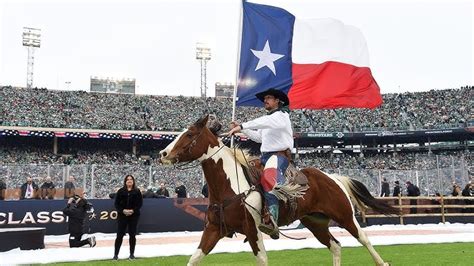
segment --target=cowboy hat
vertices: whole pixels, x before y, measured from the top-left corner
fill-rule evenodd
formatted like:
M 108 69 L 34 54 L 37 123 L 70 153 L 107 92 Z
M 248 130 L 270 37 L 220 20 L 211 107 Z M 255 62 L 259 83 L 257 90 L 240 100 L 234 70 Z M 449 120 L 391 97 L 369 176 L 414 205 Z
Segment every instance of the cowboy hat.
M 270 95 L 280 100 L 283 104 L 283 106 L 288 106 L 290 102 L 288 97 L 283 91 L 272 88 L 269 89 L 264 91 L 256 94 L 255 96 L 261 101 L 264 102 L 264 100 L 265 96 Z

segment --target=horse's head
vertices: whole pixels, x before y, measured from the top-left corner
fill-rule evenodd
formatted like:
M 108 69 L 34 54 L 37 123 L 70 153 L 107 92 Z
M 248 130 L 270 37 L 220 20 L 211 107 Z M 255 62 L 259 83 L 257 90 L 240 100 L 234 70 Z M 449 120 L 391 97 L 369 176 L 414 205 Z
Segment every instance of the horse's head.
M 165 164 L 174 164 L 180 162 L 186 162 L 195 160 L 199 158 L 208 151 L 209 145 L 217 146 L 218 142 L 216 138 L 207 127 L 209 115 L 206 115 L 193 124 L 186 130 L 182 133 L 171 143 L 164 149 L 160 153 L 160 161 Z

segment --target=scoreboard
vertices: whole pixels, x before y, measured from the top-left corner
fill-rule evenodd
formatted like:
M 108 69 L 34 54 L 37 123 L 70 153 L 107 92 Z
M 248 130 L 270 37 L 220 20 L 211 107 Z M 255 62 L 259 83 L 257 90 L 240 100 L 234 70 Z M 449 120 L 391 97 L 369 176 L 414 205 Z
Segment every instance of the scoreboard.
M 218 82 L 216 83 L 215 84 L 215 97 L 232 98 L 233 96 L 234 89 L 234 85 L 230 83 L 222 83 Z
M 136 79 L 120 79 L 108 78 L 90 77 L 90 92 L 110 93 L 127 94 L 135 94 L 135 89 Z

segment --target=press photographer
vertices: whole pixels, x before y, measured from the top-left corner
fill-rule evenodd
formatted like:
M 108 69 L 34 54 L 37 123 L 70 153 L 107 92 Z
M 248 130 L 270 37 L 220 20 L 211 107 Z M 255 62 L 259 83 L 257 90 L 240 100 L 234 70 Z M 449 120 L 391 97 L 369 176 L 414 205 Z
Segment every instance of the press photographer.
M 69 198 L 67 205 L 63 211 L 63 212 L 68 218 L 68 230 L 70 234 L 69 243 L 71 248 L 76 247 L 81 247 L 88 244 L 90 247 L 94 247 L 96 245 L 96 241 L 94 236 L 81 240 L 84 233 L 84 223 L 87 218 L 88 220 L 88 212 L 93 213 L 93 209 L 92 204 L 88 203 L 84 196 L 75 195 L 74 197 Z

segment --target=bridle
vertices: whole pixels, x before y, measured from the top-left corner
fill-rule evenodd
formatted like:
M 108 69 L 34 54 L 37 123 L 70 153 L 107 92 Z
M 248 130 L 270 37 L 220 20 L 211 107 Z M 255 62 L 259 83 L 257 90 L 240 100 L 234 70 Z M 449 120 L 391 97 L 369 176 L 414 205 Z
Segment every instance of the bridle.
M 185 170 L 197 167 L 201 163 L 210 159 L 225 147 L 226 147 L 226 145 L 230 140 L 230 139 L 225 142 L 223 142 L 223 145 L 207 158 L 197 163 L 193 163 L 198 160 L 195 160 L 197 159 L 191 161 L 180 163 L 179 159 L 179 155 L 176 156 L 177 161 L 174 165 L 174 168 L 180 170 Z M 190 156 L 191 155 L 192 149 L 197 145 L 197 141 L 201 136 L 204 131 L 204 127 L 191 141 L 187 148 L 187 152 Z

